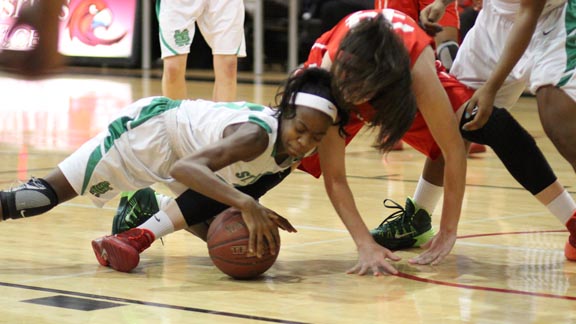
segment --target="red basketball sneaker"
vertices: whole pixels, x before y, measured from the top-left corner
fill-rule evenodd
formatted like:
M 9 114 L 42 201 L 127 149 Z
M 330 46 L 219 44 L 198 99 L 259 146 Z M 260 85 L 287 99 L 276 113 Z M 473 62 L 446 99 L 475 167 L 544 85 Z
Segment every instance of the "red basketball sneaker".
M 101 265 L 108 266 L 120 272 L 129 272 L 137 266 L 139 262 L 139 254 L 149 247 L 155 239 L 154 234 L 150 231 L 146 229 L 137 228 L 133 228 L 119 234 L 106 236 L 92 241 L 92 246 L 97 259 Z
M 565 245 L 565 258 L 571 261 L 576 261 L 576 211 L 573 216 L 570 218 L 566 224 L 566 226 L 570 233 L 568 240 Z
M 487 150 L 485 145 L 476 143 L 471 143 L 469 150 L 469 154 L 473 154 L 486 152 Z

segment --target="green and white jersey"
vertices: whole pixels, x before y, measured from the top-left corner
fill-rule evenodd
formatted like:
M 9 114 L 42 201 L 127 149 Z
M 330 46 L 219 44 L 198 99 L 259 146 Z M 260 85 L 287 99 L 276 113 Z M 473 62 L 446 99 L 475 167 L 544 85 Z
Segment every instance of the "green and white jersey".
M 201 100 L 183 101 L 178 109 L 167 112 L 166 121 L 174 152 L 180 157 L 188 155 L 210 144 L 216 143 L 222 139 L 224 130 L 228 125 L 250 122 L 258 125 L 265 129 L 268 135 L 268 147 L 260 156 L 249 162 L 240 161 L 215 172 L 219 177 L 231 184 L 238 186 L 244 186 L 254 182 L 263 175 L 283 171 L 290 165 L 281 167 L 275 162 L 274 153 L 274 147 L 277 139 L 278 121 L 274 115 L 274 111 L 268 107 L 246 102 L 216 102 Z
M 229 125 L 248 122 L 261 126 L 268 135 L 268 147 L 260 156 L 249 162 L 237 162 L 215 172 L 221 179 L 234 186 L 244 186 L 254 182 L 263 175 L 282 171 L 290 167 L 290 163 L 279 167 L 274 158 L 274 148 L 278 133 L 278 123 L 273 110 L 267 107 L 246 102 L 222 103 L 200 100 L 174 101 L 164 97 L 153 97 L 139 100 L 122 110 L 117 118 L 109 124 L 108 128 L 87 142 L 65 160 L 58 166 L 78 194 L 89 196 L 97 206 L 101 206 L 120 192 L 139 189 L 158 183 L 164 183 L 177 195 L 188 189 L 170 176 L 170 170 L 176 161 L 206 146 L 217 142 L 223 138 L 223 131 Z

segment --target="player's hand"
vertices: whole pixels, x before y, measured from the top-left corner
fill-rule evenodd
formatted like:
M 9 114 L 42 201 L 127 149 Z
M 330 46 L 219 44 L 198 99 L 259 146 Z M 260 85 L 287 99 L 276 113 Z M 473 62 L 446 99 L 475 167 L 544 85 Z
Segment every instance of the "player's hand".
M 259 259 L 264 255 L 264 251 L 268 247 L 272 255 L 276 255 L 276 250 L 279 245 L 280 239 L 277 225 L 269 216 L 269 209 L 261 205 L 255 200 L 246 209 L 241 210 L 243 218 L 247 226 L 249 233 L 248 256 L 256 255 Z
M 443 29 L 441 25 L 438 22 L 444 14 L 446 6 L 443 1 L 434 1 L 429 5 L 424 8 L 420 13 L 420 25 L 430 36 L 434 36 Z
M 489 89 L 484 85 L 477 90 L 469 101 L 464 112 L 464 117 L 467 122 L 461 128 L 466 131 L 471 131 L 479 129 L 485 125 L 493 111 L 495 96 L 495 92 Z
M 379 245 L 376 242 L 372 242 L 359 249 L 359 258 L 357 264 L 352 268 L 347 271 L 347 274 L 357 274 L 362 276 L 371 272 L 375 276 L 379 276 L 385 274 L 396 274 L 398 273 L 397 269 L 388 262 L 388 260 L 397 261 L 402 259 L 389 250 Z
M 436 265 L 440 263 L 451 251 L 455 243 L 456 239 L 456 233 L 450 234 L 446 234 L 442 232 L 439 232 L 428 242 L 421 247 L 427 250 L 426 251 L 415 257 L 408 260 L 408 262 L 412 264 L 425 265 Z
M 272 210 L 267 208 L 268 210 L 268 216 L 277 226 L 283 230 L 292 233 L 298 232 L 288 220 Z

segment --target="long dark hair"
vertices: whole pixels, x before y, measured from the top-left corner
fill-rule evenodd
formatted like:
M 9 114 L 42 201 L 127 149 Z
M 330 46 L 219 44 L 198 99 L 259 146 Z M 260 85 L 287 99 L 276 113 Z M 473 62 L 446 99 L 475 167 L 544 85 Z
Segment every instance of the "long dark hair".
M 340 98 L 333 95 L 332 86 L 332 78 L 330 72 L 320 68 L 307 68 L 297 70 L 281 85 L 281 89 L 276 95 L 276 108 L 278 109 L 279 119 L 283 118 L 290 119 L 295 117 L 295 106 L 293 102 L 295 93 L 302 92 L 319 96 L 332 102 L 337 108 L 338 114 L 338 118 L 335 124 L 339 126 L 340 134 L 345 135 L 344 127 L 349 119 L 348 111 Z
M 375 114 L 370 123 L 370 127 L 380 127 L 376 138 L 375 147 L 382 151 L 389 151 L 396 142 L 401 139 L 413 122 L 417 109 L 416 101 L 411 87 L 412 83 L 410 63 L 410 57 L 402 40 L 394 31 L 392 25 L 381 13 L 376 16 L 363 19 L 349 31 L 342 41 L 332 66 L 332 71 L 334 78 L 334 87 L 339 90 L 351 95 L 356 99 L 366 98 L 375 109 Z

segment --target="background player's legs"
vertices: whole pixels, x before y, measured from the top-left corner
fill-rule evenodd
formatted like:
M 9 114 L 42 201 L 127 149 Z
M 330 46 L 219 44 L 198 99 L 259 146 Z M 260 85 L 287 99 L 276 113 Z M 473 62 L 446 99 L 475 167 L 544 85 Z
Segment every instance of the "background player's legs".
M 213 54 L 213 61 L 215 80 L 212 99 L 215 101 L 235 101 L 237 92 L 237 68 L 238 62 L 237 55 L 227 55 Z
M 576 103 L 562 90 L 553 86 L 546 86 L 539 89 L 536 94 L 539 112 L 541 120 L 544 130 L 561 155 L 570 163 L 576 172 Z
M 186 81 L 185 76 L 187 64 L 187 53 L 182 55 L 178 55 L 166 57 L 163 60 L 162 90 L 163 95 L 172 99 L 186 99 L 187 97 Z

